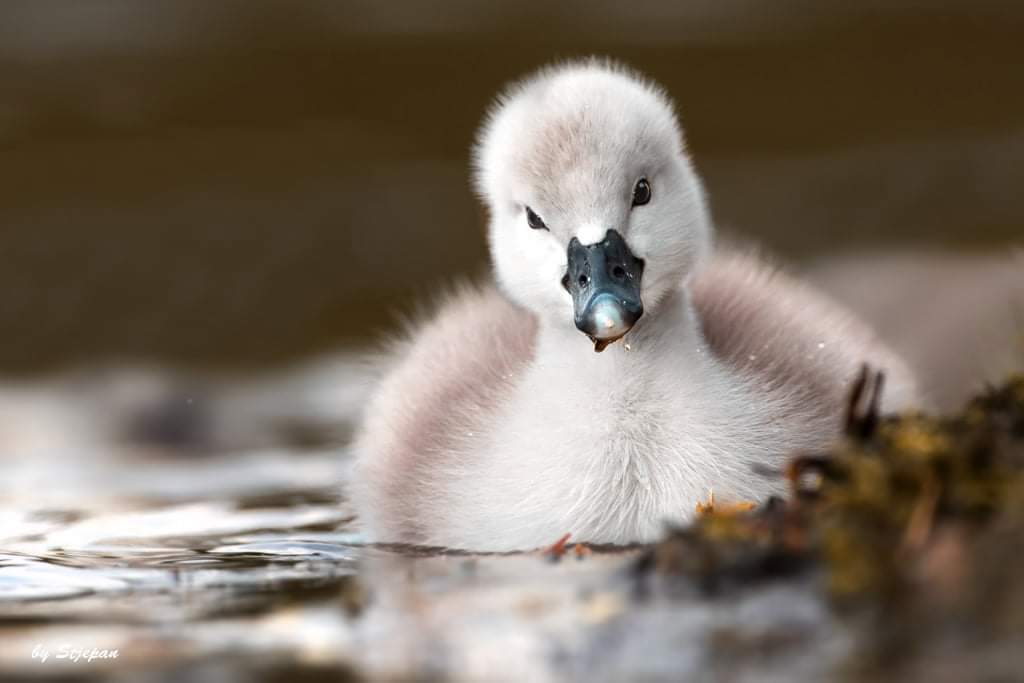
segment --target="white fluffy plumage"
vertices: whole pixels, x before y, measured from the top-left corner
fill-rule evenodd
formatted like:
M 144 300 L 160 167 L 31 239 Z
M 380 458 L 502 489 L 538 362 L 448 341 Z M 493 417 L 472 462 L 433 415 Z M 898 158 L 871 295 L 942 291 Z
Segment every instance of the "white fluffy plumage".
M 835 303 L 749 254 L 711 249 L 711 223 L 701 184 L 687 154 L 676 115 L 666 93 L 627 68 L 595 60 L 549 68 L 513 86 L 498 100 L 483 127 L 475 152 L 476 187 L 489 212 L 488 242 L 497 286 L 466 287 L 445 298 L 436 315 L 412 327 L 392 355 L 357 436 L 356 505 L 370 539 L 478 550 L 530 549 L 552 543 L 568 532 L 579 542 L 624 543 L 655 540 L 667 522 L 684 522 L 711 490 L 719 501 L 759 500 L 785 491 L 781 477 L 764 474 L 795 451 L 824 448 L 838 433 L 845 394 L 863 361 L 887 371 L 886 407 L 906 406 L 916 400 L 913 380 L 904 363 L 877 340 L 869 328 Z M 641 292 L 645 313 L 625 338 L 601 353 L 573 325 L 573 301 L 563 286 L 569 240 L 598 243 L 610 227 L 616 229 L 644 264 Z M 651 201 L 632 207 L 632 190 L 641 176 L 652 185 Z M 547 231 L 527 226 L 526 206 L 543 219 Z

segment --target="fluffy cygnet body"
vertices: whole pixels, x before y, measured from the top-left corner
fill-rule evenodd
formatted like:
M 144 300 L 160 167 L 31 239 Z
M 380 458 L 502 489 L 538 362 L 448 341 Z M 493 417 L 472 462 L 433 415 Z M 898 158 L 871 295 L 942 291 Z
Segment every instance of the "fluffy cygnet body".
M 491 214 L 488 237 L 497 286 L 467 287 L 450 295 L 433 319 L 412 328 L 391 357 L 387 373 L 368 406 L 357 444 L 356 504 L 370 539 L 480 550 L 530 549 L 552 543 L 568 532 L 579 542 L 624 543 L 655 540 L 667 522 L 685 521 L 712 490 L 717 501 L 757 501 L 786 490 L 781 475 L 772 475 L 792 452 L 824 447 L 838 435 L 846 393 L 864 361 L 887 372 L 884 407 L 904 406 L 914 400 L 913 382 L 903 362 L 881 345 L 866 326 L 832 302 L 749 255 L 711 250 L 711 227 L 702 187 L 687 155 L 672 106 L 661 90 L 621 67 L 591 61 L 546 70 L 513 87 L 500 98 L 484 126 L 476 150 L 476 185 Z

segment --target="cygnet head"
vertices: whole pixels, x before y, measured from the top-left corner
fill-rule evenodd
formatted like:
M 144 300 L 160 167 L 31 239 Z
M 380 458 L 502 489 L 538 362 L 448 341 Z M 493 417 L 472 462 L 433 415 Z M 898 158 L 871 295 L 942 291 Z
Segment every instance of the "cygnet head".
M 477 189 L 490 210 L 489 245 L 497 280 L 508 295 L 552 325 L 574 325 L 593 340 L 597 351 L 626 334 L 642 315 L 653 316 L 667 293 L 680 287 L 709 248 L 710 224 L 701 185 L 684 150 L 682 135 L 671 103 L 661 89 L 626 68 L 602 62 L 588 61 L 544 70 L 507 90 L 499 99 L 483 127 L 475 151 Z

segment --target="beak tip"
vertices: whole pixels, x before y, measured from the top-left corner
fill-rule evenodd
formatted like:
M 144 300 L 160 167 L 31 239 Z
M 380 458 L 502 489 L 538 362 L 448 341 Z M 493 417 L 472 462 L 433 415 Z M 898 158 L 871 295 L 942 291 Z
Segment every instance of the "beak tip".
M 598 296 L 589 308 L 578 326 L 583 331 L 596 338 L 611 342 L 623 336 L 632 328 L 639 316 L 627 308 L 620 305 L 614 297 L 604 294 Z

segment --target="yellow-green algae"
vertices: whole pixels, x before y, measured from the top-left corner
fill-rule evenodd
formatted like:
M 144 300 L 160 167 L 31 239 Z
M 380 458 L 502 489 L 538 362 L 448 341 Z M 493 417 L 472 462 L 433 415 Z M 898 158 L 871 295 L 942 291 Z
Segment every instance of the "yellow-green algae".
M 911 678 L 926 678 L 937 672 L 947 675 L 1001 674 L 1024 663 L 1024 498 L 1024 375 L 1017 375 L 975 397 L 957 414 L 939 417 L 916 414 L 880 417 L 877 412 L 882 377 L 864 371 L 851 398 L 846 438 L 828 453 L 798 455 L 787 470 L 793 493 L 786 502 L 777 499 L 750 511 L 705 506 L 693 526 L 675 530 L 640 559 L 637 572 L 686 577 L 707 593 L 748 586 L 759 580 L 809 576 L 839 613 L 852 619 L 864 636 L 846 671 L 855 678 L 902 673 Z

